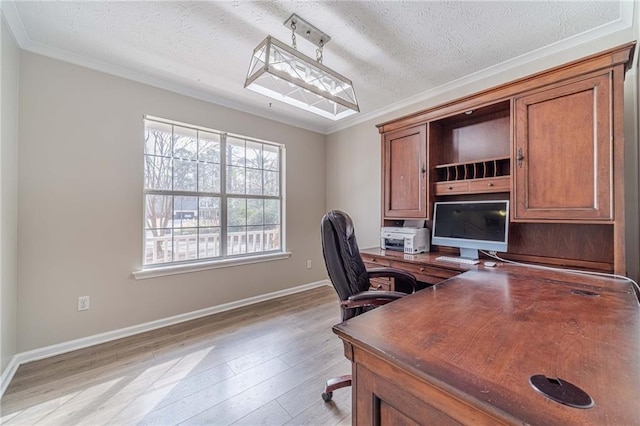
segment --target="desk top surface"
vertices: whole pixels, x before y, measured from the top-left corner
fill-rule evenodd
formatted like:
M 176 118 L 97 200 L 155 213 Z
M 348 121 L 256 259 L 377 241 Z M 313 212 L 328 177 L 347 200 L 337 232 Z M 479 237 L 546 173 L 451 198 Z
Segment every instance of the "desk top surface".
M 455 395 L 481 405 L 488 404 L 531 424 L 640 424 L 640 306 L 631 285 L 625 281 L 504 266 L 490 270 L 471 270 L 441 283 L 347 321 L 334 327 L 334 331 L 345 340 L 388 361 L 394 365 Z M 537 374 L 563 379 L 583 389 L 596 402 L 591 409 L 572 408 L 553 401 L 536 392 L 529 383 L 529 378 Z M 575 290 L 592 292 L 598 295 L 576 294 Z

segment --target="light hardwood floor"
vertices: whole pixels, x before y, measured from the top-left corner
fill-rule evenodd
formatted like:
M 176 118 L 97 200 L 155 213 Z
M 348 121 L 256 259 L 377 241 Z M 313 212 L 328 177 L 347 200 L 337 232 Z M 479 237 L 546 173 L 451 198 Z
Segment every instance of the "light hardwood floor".
M 330 327 L 340 321 L 338 299 L 333 289 L 327 286 L 171 326 L 27 364 L 20 367 L 0 402 L 1 423 L 8 425 L 95 425 L 108 424 L 121 425 L 138 424 L 161 425 L 187 424 L 298 425 L 347 425 L 351 423 L 351 388 L 335 391 L 333 401 L 325 404 L 320 398 L 326 378 L 350 373 L 350 363 L 344 356 L 341 342 Z

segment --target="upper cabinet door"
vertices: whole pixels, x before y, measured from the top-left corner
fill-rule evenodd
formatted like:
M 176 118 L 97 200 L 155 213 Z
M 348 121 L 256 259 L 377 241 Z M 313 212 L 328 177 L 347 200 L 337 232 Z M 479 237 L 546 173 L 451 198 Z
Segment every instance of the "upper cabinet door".
M 426 124 L 383 134 L 383 184 L 384 190 L 383 209 L 385 218 L 428 218 L 427 167 L 428 163 L 427 158 Z
M 590 222 L 613 219 L 612 198 L 612 179 L 611 160 L 613 153 L 613 144 L 611 118 L 612 108 L 610 74 L 606 74 L 516 98 L 515 109 L 516 124 L 512 167 L 514 171 L 514 221 L 544 220 L 561 222 L 574 221 Z

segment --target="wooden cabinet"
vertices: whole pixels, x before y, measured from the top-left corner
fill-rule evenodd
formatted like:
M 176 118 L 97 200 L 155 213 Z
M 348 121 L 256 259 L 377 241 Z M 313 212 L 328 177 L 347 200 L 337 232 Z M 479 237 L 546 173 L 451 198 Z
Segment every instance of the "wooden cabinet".
M 629 425 L 638 425 L 638 401 L 640 397 L 640 361 L 637 356 L 640 345 L 640 308 L 631 284 L 614 280 L 507 265 L 491 270 L 475 270 L 464 273 L 440 285 L 419 292 L 334 326 L 333 330 L 345 343 L 345 354 L 353 366 L 353 400 L 352 421 L 354 425 Z M 540 374 L 569 382 L 585 391 L 596 403 L 592 408 L 580 409 L 558 403 L 539 392 L 530 384 L 530 377 Z
M 428 207 L 427 164 L 426 125 L 420 125 L 410 128 L 388 133 L 383 136 L 382 150 L 383 168 L 383 218 L 429 218 Z
M 433 121 L 429 123 L 429 146 L 431 163 L 430 167 L 435 197 L 461 194 L 510 192 L 510 100 L 504 100 L 461 112 Z
M 626 274 L 624 182 L 624 77 L 633 57 L 635 41 L 523 78 L 377 125 L 382 136 L 383 156 L 383 203 L 382 226 L 402 226 L 401 219 L 431 218 L 433 202 L 444 201 L 510 199 L 511 219 L 507 257 L 514 260 Z M 422 174 L 422 166 L 426 161 L 427 171 Z
M 416 277 L 417 281 L 424 284 L 418 285 L 418 288 L 424 288 L 430 285 L 437 284 L 447 279 L 456 276 L 465 270 L 463 269 L 447 268 L 434 265 L 434 260 L 436 256 L 428 253 L 416 254 L 406 254 L 389 250 L 367 249 L 360 253 L 367 269 L 379 267 L 390 267 L 403 270 L 412 274 Z M 371 287 L 384 290 L 394 290 L 393 279 L 376 278 L 371 280 Z
M 515 101 L 515 176 L 513 220 L 589 221 L 596 220 L 612 220 L 612 170 L 613 144 L 611 120 L 612 110 L 611 77 L 608 73 L 599 76 L 587 78 L 549 89 L 519 96 Z

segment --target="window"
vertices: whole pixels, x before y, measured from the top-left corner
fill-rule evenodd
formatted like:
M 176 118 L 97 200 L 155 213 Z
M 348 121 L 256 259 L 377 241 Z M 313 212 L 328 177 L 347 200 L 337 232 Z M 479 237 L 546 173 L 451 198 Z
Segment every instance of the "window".
M 144 121 L 144 265 L 148 266 L 252 256 L 282 251 L 282 192 L 283 146 L 207 129 L 146 117 Z

